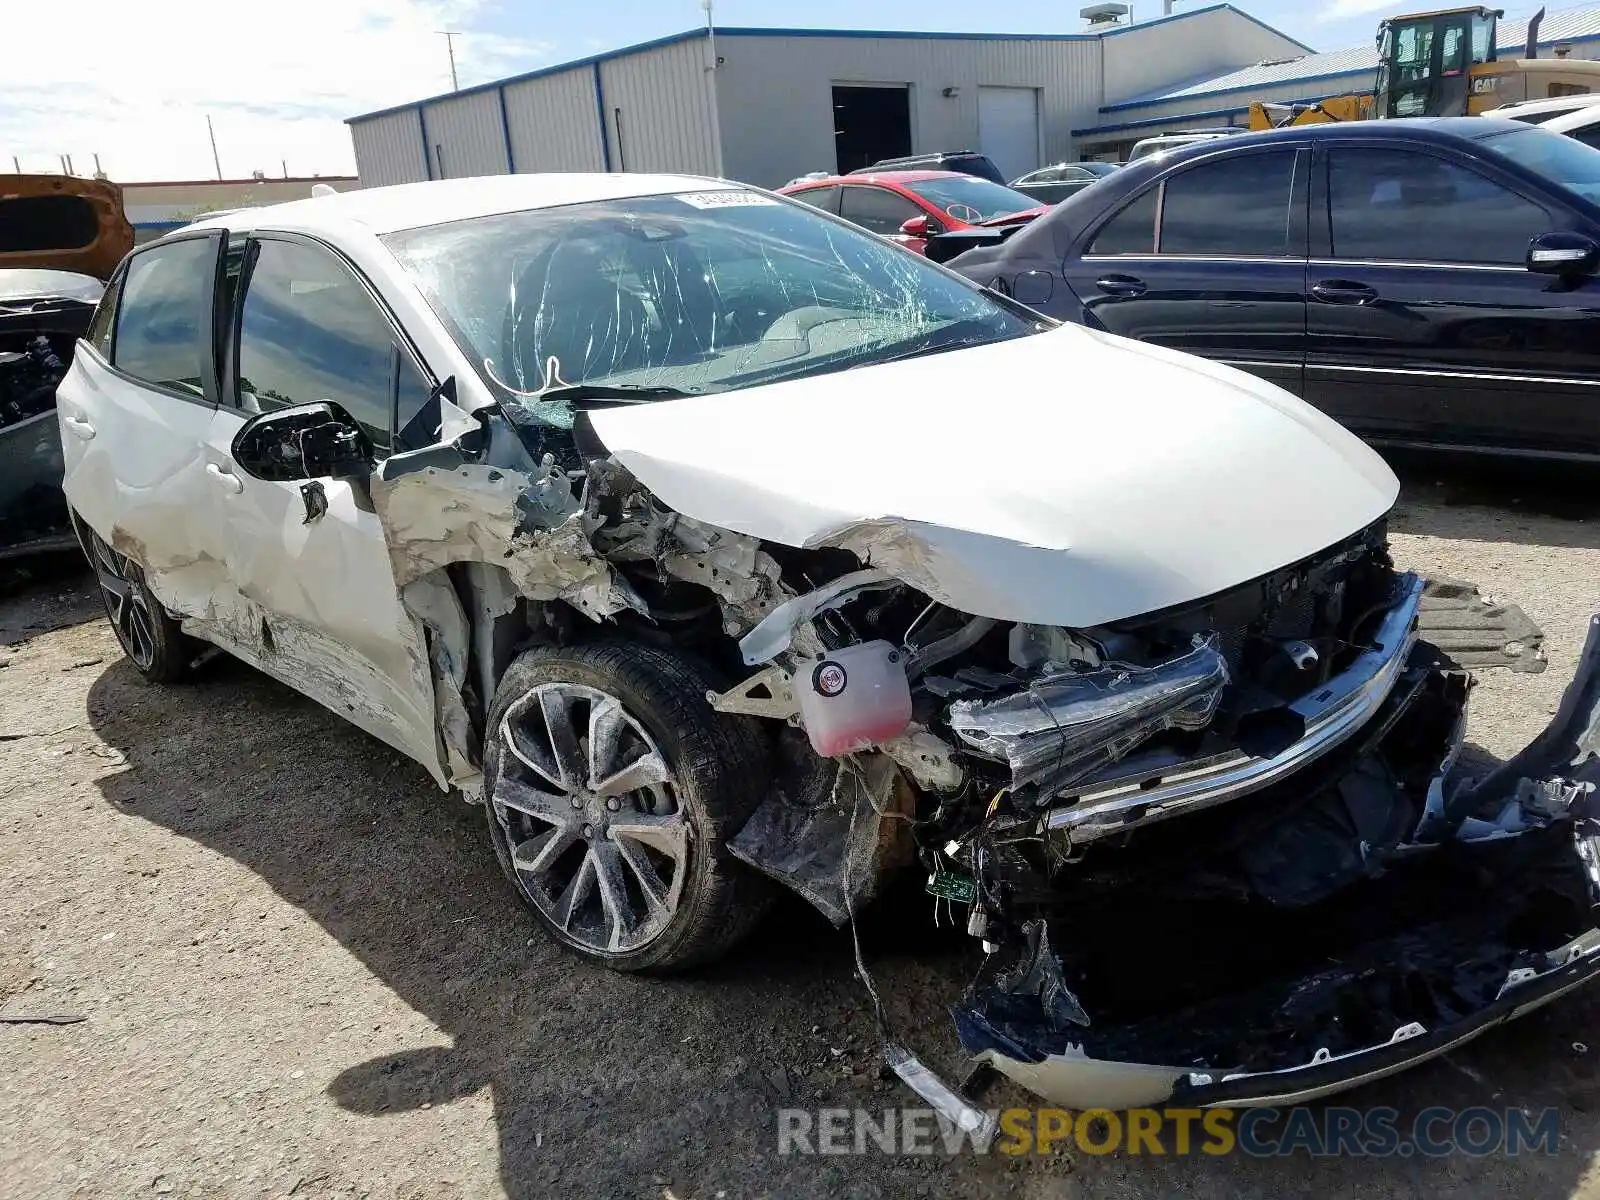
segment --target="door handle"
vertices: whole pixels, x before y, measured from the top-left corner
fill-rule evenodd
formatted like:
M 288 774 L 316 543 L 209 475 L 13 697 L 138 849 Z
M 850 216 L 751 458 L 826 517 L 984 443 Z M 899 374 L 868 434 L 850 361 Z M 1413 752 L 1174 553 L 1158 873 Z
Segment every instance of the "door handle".
M 238 476 L 215 463 L 209 463 L 206 468 L 207 473 L 215 479 L 228 491 L 233 494 L 242 493 L 244 485 Z
M 95 426 L 85 419 L 68 414 L 63 414 L 63 421 L 70 432 L 81 440 L 88 441 L 93 439 L 96 434 Z
M 1351 305 L 1366 305 L 1377 301 L 1379 297 L 1377 291 L 1369 285 L 1353 281 L 1343 280 L 1328 280 L 1316 284 L 1310 289 L 1313 297 L 1325 303 Z
M 1143 295 L 1148 289 L 1144 281 L 1132 276 L 1118 274 L 1106 276 L 1096 281 L 1096 287 L 1108 295 L 1133 298 Z

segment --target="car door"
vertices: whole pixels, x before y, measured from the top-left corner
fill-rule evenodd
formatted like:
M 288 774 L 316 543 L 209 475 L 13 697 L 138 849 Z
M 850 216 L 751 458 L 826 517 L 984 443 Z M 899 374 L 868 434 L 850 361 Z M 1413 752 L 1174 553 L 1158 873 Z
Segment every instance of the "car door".
M 200 618 L 212 610 L 223 582 L 221 529 L 203 444 L 220 394 L 213 309 L 226 232 L 208 231 L 168 238 L 134 252 L 114 277 L 58 391 L 57 407 L 64 462 L 64 488 L 69 504 L 87 526 L 143 569 L 149 588 L 166 607 L 185 618 Z
M 251 242 L 234 308 L 223 400 L 205 438 L 212 503 L 222 514 L 228 575 L 238 594 L 239 617 L 219 633 L 241 657 L 318 700 L 372 734 L 424 763 L 441 780 L 431 671 L 420 625 L 401 603 L 382 528 L 363 489 L 346 480 L 270 481 L 251 476 L 233 461 L 233 441 L 252 414 L 331 399 L 361 424 L 381 458 L 392 446 L 392 433 L 426 405 L 433 384 L 374 291 L 345 260 L 320 243 L 289 235 L 259 234 Z
M 885 187 L 853 184 L 843 187 L 839 212 L 842 217 L 861 227 L 920 253 L 926 247 L 926 239 L 909 237 L 900 233 L 901 226 L 909 219 L 920 216 L 934 219 L 931 213 L 897 192 Z
M 1440 147 L 1399 144 L 1327 148 L 1325 193 L 1316 208 L 1326 215 L 1309 275 L 1307 398 L 1355 430 L 1378 441 L 1552 453 L 1600 453 L 1600 353 L 1600 283 L 1591 277 L 1563 281 L 1525 269 L 1530 239 L 1578 223 L 1548 200 L 1526 193 L 1491 168 Z
M 1302 384 L 1305 325 L 1306 224 L 1311 163 L 1309 149 L 1291 144 L 1212 154 L 1166 173 L 1097 226 L 1080 244 L 1087 248 L 1066 260 L 1063 270 L 1089 321 L 1114 333 L 1175 348 L 1239 367 L 1298 393 Z

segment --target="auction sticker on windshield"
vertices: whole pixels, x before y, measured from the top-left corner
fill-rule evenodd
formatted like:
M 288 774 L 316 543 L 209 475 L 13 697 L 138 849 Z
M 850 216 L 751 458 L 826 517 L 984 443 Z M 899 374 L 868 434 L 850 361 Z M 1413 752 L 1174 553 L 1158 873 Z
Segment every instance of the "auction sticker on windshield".
M 738 190 L 738 191 L 704 192 L 677 194 L 673 198 L 701 209 L 712 209 L 729 207 L 775 205 L 779 203 L 776 199 L 751 191 Z

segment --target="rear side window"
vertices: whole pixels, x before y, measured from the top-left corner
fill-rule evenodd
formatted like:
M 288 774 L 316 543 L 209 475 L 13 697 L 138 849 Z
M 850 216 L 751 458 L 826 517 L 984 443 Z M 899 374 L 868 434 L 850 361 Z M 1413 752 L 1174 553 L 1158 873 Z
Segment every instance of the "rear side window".
M 1166 180 L 1159 246 L 1161 254 L 1224 256 L 1276 257 L 1290 254 L 1291 203 L 1295 155 L 1294 150 L 1231 156 L 1183 171 Z
M 215 266 L 216 244 L 209 238 L 193 238 L 164 245 L 135 255 L 129 260 L 115 314 L 114 365 L 119 371 L 145 382 L 173 388 L 204 397 L 203 374 L 208 369 L 212 323 L 208 303 Z
M 791 198 L 833 214 L 837 215 L 839 211 L 840 188 L 836 186 L 815 188 L 793 193 L 788 193 Z
M 398 346 L 391 325 L 363 285 L 345 265 L 326 250 L 296 242 L 263 240 L 247 280 L 240 320 L 237 391 L 241 408 L 254 412 L 332 400 L 361 424 L 377 448 L 388 449 L 397 396 L 405 416 L 416 414 L 428 397 L 423 377 Z
M 1148 189 L 1114 216 L 1097 234 L 1087 253 L 1091 255 L 1110 255 L 1153 254 L 1155 247 L 1155 225 L 1160 187 L 1156 186 Z
M 1525 262 L 1530 239 L 1552 228 L 1546 209 L 1476 172 L 1427 154 L 1387 149 L 1334 150 L 1329 157 L 1330 184 L 1329 197 L 1334 257 L 1344 259 L 1520 265 Z

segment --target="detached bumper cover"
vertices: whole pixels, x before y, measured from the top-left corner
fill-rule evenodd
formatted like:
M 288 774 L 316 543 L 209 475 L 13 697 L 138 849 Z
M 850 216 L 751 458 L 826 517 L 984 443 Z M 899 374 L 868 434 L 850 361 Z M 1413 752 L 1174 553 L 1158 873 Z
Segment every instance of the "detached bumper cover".
M 1525 750 L 1473 786 L 1444 787 L 1448 800 L 1429 822 L 1441 831 L 1438 846 L 1500 847 L 1514 856 L 1527 847 L 1525 882 L 1531 896 L 1553 864 L 1573 880 L 1576 933 L 1560 944 L 1520 955 L 1508 971 L 1498 960 L 1459 959 L 1459 969 L 1488 979 L 1482 1002 L 1443 1014 L 1434 1022 L 1408 1020 L 1369 1043 L 1338 1052 L 1314 1047 L 1301 1064 L 1258 1071 L 1139 1062 L 1093 1056 L 1060 1037 L 1036 1039 L 1000 1029 L 968 1002 L 953 1010 L 958 1034 L 967 1052 L 1050 1101 L 1074 1107 L 1130 1107 L 1174 1102 L 1193 1107 L 1286 1105 L 1305 1102 L 1396 1073 L 1442 1054 L 1496 1026 L 1542 1006 L 1600 975 L 1600 928 L 1594 925 L 1600 891 L 1600 618 L 1593 618 L 1578 670 L 1553 721 Z M 1523 897 L 1509 891 L 1486 896 L 1487 904 L 1513 904 Z M 1531 820 L 1519 823 L 1517 806 L 1531 797 L 1545 798 L 1521 809 Z M 1503 805 L 1505 816 L 1497 824 L 1480 816 Z

